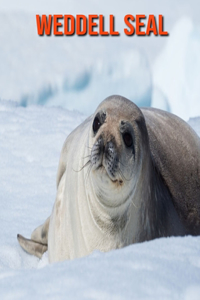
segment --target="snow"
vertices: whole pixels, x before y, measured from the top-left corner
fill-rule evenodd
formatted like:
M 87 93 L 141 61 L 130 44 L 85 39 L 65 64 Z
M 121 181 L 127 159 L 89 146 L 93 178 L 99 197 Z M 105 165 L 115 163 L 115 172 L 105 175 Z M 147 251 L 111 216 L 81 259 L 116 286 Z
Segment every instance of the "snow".
M 199 238 L 194 238 L 188 237 L 184 239 L 176 238 L 155 240 L 155 241 L 128 247 L 122 250 L 116 250 L 105 254 L 96 252 L 88 257 L 72 261 L 67 261 L 53 265 L 47 265 L 41 268 L 35 269 L 17 270 L 6 272 L 5 276 L 1 280 L 5 298 L 24 299 L 35 299 L 39 297 L 41 299 L 65 299 L 66 297 L 70 299 L 173 299 L 188 299 L 193 300 L 198 299 L 200 290 L 199 281 L 200 277 Z M 12 285 L 12 291 L 9 289 Z
M 86 118 L 78 112 L 58 108 L 31 106 L 25 108 L 11 101 L 0 101 L 0 188 L 1 205 L 0 218 L 1 237 L 0 242 L 0 291 L 1 299 L 67 299 L 127 299 L 199 299 L 200 289 L 200 237 L 193 237 L 163 238 L 148 242 L 132 245 L 126 248 L 105 253 L 97 251 L 86 257 L 72 261 L 67 261 L 48 265 L 48 253 L 44 254 L 41 260 L 26 253 L 19 246 L 16 237 L 18 232 L 29 238 L 32 230 L 44 221 L 51 213 L 56 193 L 56 173 L 61 147 L 67 135 Z M 200 133 L 200 118 L 192 118 L 189 122 L 196 131 Z

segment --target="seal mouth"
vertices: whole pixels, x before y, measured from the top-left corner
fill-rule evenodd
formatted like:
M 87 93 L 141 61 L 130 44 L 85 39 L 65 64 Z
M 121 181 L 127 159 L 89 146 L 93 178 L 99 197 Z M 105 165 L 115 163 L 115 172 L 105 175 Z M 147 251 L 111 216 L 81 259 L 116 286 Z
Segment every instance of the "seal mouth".
M 97 168 L 94 169 L 97 171 L 102 171 L 100 170 L 104 171 L 109 178 L 113 183 L 121 185 L 123 184 L 123 180 L 121 179 L 119 179 L 115 178 L 115 179 L 111 176 L 110 175 L 107 169 L 107 165 L 106 167 L 102 161 Z

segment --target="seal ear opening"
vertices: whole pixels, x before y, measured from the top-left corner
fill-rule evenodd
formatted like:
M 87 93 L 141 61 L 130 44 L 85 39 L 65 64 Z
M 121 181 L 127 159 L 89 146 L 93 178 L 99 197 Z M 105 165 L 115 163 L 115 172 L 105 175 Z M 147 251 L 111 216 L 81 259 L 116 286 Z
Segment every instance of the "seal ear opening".
M 47 245 L 42 244 L 34 241 L 33 240 L 24 238 L 22 235 L 18 234 L 17 233 L 17 238 L 20 245 L 24 250 L 30 254 L 34 255 L 39 258 L 42 258 L 43 253 L 47 251 L 48 248 Z

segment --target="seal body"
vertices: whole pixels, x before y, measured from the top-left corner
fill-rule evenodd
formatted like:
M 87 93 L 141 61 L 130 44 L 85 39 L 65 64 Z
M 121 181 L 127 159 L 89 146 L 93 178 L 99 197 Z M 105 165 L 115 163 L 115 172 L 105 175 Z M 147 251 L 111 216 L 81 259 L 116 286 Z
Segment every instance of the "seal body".
M 67 138 L 62 150 L 58 169 L 57 182 L 57 197 L 51 215 L 44 224 L 35 229 L 29 241 L 18 234 L 18 239 L 22 247 L 30 253 L 41 257 L 42 253 L 48 249 L 50 262 L 76 258 L 87 255 L 96 249 L 103 251 L 119 248 L 138 242 L 165 236 L 192 234 L 196 235 L 200 234 L 200 177 L 199 173 L 200 161 L 200 142 L 199 138 L 189 125 L 179 118 L 169 113 L 160 110 L 149 108 L 140 109 L 132 102 L 120 96 L 111 96 L 101 103 L 94 114 L 73 131 Z

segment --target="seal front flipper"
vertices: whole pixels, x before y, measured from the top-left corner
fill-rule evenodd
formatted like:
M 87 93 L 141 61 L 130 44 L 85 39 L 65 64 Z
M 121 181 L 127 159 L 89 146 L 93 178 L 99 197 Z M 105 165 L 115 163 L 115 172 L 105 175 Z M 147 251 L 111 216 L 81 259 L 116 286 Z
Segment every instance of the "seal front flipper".
M 24 250 L 30 254 L 34 255 L 40 258 L 42 257 L 43 253 L 47 251 L 47 245 L 42 244 L 34 241 L 33 240 L 24 238 L 22 235 L 18 234 L 17 237 L 18 241 L 20 245 Z
M 23 235 L 18 234 L 17 237 L 19 243 L 23 249 L 27 252 L 40 258 L 42 257 L 43 253 L 47 251 L 48 247 L 48 236 L 49 226 L 50 216 L 45 222 L 45 223 L 36 228 L 33 232 L 31 236 L 31 239 L 27 239 L 22 236 Z
M 48 245 L 48 237 L 49 227 L 50 217 L 48 217 L 46 221 L 41 225 L 36 228 L 32 233 L 31 236 L 31 240 L 32 240 L 39 243 L 46 245 Z

